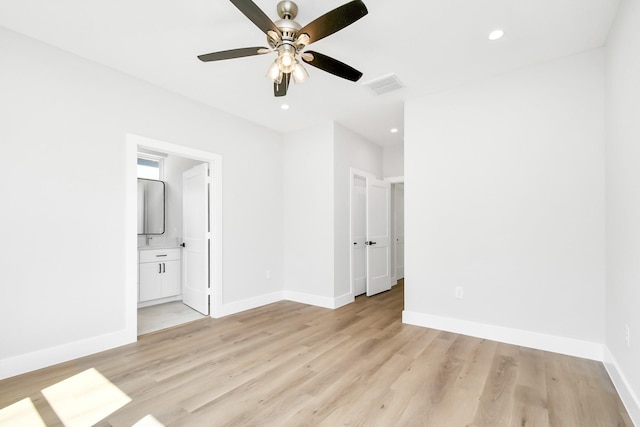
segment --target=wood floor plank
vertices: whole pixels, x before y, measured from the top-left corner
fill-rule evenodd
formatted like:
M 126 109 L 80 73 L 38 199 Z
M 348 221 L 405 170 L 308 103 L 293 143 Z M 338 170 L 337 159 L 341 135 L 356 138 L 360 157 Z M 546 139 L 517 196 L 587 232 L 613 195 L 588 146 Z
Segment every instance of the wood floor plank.
M 220 319 L 205 318 L 174 328 L 145 335 L 136 343 L 9 379 L 0 382 L 0 409 L 26 398 L 31 400 L 47 426 L 63 426 L 41 390 L 94 367 L 132 400 L 129 404 L 94 424 L 100 427 L 129 427 L 149 414 L 168 426 L 368 426 L 488 427 L 511 426 L 633 426 L 601 363 L 430 329 L 402 324 L 403 288 L 401 284 L 375 297 L 358 297 L 352 304 L 333 310 L 284 301 Z
M 510 425 L 528 427 L 549 425 L 549 418 L 547 396 L 547 387 L 544 362 L 544 352 L 537 350 L 525 348 L 520 348 L 518 359 L 519 363 L 518 373 L 513 402 L 512 415 Z
M 446 352 L 439 357 L 428 356 L 432 373 L 415 392 L 410 404 L 404 411 L 400 420 L 400 425 L 426 425 L 430 426 L 461 425 L 466 425 L 473 417 L 477 403 L 478 393 L 465 395 L 459 381 L 468 375 L 468 363 L 474 359 L 482 340 L 446 333 L 441 333 L 441 345 L 446 342 Z M 431 362 L 440 362 L 435 364 Z M 421 368 L 425 369 L 427 365 Z
M 480 403 L 476 412 L 476 416 L 472 424 L 482 426 L 486 425 L 498 427 L 503 426 L 508 427 L 511 417 L 511 411 L 516 385 L 518 366 L 518 348 L 507 344 L 498 344 L 490 372 L 480 399 Z
M 378 368 L 371 374 L 354 384 L 340 396 L 339 406 L 318 425 L 322 426 L 331 427 L 339 425 L 348 425 L 352 426 L 361 425 L 362 420 L 366 418 L 368 414 L 377 403 L 390 389 L 390 387 L 397 377 L 398 372 L 402 372 L 411 361 L 408 357 L 397 354 L 393 355 L 378 365 Z
M 437 331 L 437 337 L 433 339 L 428 347 L 414 359 L 413 363 L 401 374 L 391 387 L 394 390 L 400 391 L 410 396 L 414 396 L 420 388 L 424 387 L 426 381 L 432 381 L 444 356 L 451 345 L 451 340 L 442 337 L 443 332 Z

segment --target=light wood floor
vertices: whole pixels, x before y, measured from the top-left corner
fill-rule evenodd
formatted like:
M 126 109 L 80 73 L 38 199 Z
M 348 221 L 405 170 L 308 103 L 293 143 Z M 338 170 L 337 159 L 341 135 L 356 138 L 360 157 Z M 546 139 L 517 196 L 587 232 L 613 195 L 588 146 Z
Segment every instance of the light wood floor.
M 0 382 L 0 409 L 29 396 L 47 425 L 60 425 L 60 421 L 43 396 L 41 390 L 89 368 L 95 368 L 133 400 L 96 424 L 100 426 L 130 426 L 149 415 L 166 426 L 416 426 L 446 427 L 467 426 L 633 426 L 602 365 L 596 362 L 402 324 L 403 290 L 401 284 L 388 292 L 371 298 L 358 297 L 354 303 L 337 310 L 329 310 L 291 302 L 281 302 L 218 320 L 206 318 L 167 330 L 143 336 L 137 343 Z

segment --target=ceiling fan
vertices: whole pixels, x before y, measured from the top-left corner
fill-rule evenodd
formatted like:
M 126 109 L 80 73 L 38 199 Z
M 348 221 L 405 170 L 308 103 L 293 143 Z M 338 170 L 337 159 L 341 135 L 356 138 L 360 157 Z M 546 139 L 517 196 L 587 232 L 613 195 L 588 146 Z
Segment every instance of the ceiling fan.
M 339 77 L 356 82 L 362 77 L 362 73 L 348 65 L 326 55 L 313 51 L 303 51 L 307 46 L 344 28 L 365 16 L 368 12 L 364 3 L 360 0 L 353 0 L 321 16 L 303 27 L 295 21 L 298 11 L 297 5 L 292 1 L 280 1 L 276 7 L 280 20 L 274 22 L 251 0 L 229 0 L 267 36 L 268 47 L 254 47 L 235 49 L 200 55 L 198 57 L 201 61 L 206 62 L 258 55 L 276 52 L 278 56 L 267 71 L 267 77 L 274 81 L 274 95 L 277 97 L 286 96 L 291 78 L 297 83 L 302 83 L 308 78 L 308 74 L 299 59 L 308 64 Z

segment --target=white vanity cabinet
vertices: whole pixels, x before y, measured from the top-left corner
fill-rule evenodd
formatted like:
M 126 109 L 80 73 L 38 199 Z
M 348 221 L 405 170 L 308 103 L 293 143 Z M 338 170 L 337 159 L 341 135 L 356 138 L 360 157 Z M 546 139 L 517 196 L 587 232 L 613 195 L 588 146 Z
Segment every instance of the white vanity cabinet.
M 147 249 L 139 251 L 139 302 L 143 302 L 163 298 L 175 296 L 181 294 L 181 255 L 180 248 L 173 248 L 169 249 Z

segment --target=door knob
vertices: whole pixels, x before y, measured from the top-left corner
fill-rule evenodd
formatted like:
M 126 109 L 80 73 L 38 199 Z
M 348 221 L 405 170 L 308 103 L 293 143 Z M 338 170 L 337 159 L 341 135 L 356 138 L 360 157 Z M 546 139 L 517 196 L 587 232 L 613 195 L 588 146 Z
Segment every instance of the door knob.
M 365 245 L 374 245 L 378 242 L 371 241 L 367 241 L 366 240 Z

